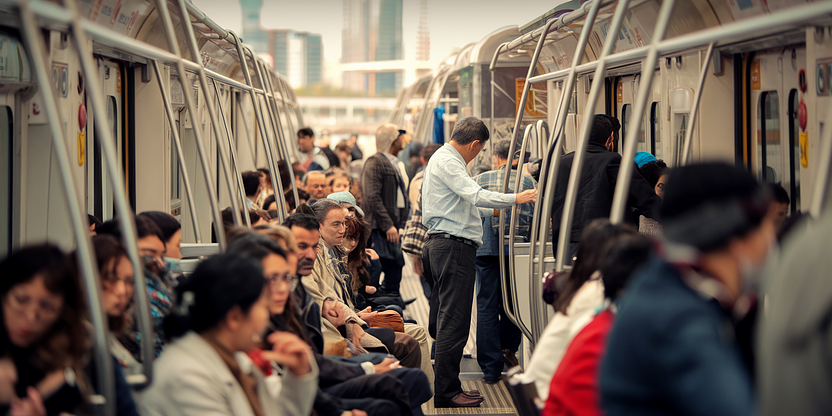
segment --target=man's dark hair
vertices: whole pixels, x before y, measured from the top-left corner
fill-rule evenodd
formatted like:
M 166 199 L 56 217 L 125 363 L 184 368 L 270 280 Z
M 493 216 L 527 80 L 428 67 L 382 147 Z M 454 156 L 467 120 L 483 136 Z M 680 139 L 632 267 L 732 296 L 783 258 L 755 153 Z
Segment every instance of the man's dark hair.
M 482 120 L 475 117 L 467 117 L 457 122 L 457 123 L 453 131 L 451 139 L 461 145 L 466 145 L 478 140 L 484 144 L 490 137 L 488 129 Z
M 264 210 L 268 210 L 270 205 L 276 201 L 274 194 L 272 194 L 265 198 L 265 199 L 261 207 Z
M 147 211 L 138 215 L 137 217 L 145 217 L 151 220 L 159 227 L 164 241 L 168 241 L 175 233 L 181 229 L 180 223 L 170 214 L 159 211 Z
M 604 146 L 611 133 L 616 132 L 620 129 L 620 124 L 616 118 L 603 114 L 596 114 L 593 119 L 592 125 L 589 137 L 589 142 L 598 145 Z
M 297 133 L 298 137 L 303 137 L 307 136 L 314 137 L 314 133 L 312 129 L 308 127 L 304 127 L 304 128 L 299 129 Z
M 421 157 L 425 159 L 425 164 L 427 164 L 435 152 L 442 147 L 442 145 L 435 143 L 430 143 L 423 148 L 421 152 Z
M 101 224 L 102 226 L 102 222 L 96 217 L 94 215 L 88 214 L 88 225 L 95 225 L 94 231 L 95 229 L 96 231 Z
M 300 213 L 296 213 L 291 215 L 284 221 L 282 225 L 290 229 L 295 226 L 311 231 L 315 231 L 319 230 L 320 225 L 314 215 Z
M 637 169 L 638 171 L 645 180 L 649 183 L 651 187 L 655 187 L 661 177 L 668 172 L 668 168 L 666 164 L 663 160 L 657 160 L 646 163 Z
M 167 240 L 164 237 L 160 229 L 153 220 L 145 216 L 140 215 L 135 217 L 136 233 L 137 240 L 150 236 L 157 236 L 165 244 Z M 124 242 L 120 226 L 119 219 L 113 219 L 103 223 L 102 225 L 96 228 L 96 234 L 106 234 L 111 235 Z
M 624 288 L 631 277 L 634 271 L 644 264 L 649 257 L 651 251 L 652 245 L 648 238 L 637 234 L 622 236 L 612 244 L 600 269 L 602 276 L 605 298 L 615 301 L 620 290 Z
M 255 196 L 260 185 L 260 181 L 262 176 L 262 173 L 258 171 L 248 171 L 241 174 L 246 196 Z
M 790 198 L 786 190 L 780 184 L 770 183 L 769 182 L 769 186 L 771 190 L 774 201 L 781 204 L 790 204 Z

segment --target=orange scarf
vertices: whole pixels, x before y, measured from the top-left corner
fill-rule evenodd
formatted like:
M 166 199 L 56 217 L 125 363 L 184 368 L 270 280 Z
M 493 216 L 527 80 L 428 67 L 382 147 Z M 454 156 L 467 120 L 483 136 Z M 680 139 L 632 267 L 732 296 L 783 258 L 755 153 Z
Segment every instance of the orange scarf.
M 244 374 L 241 369 L 233 354 L 210 338 L 202 336 L 215 350 L 228 367 L 242 388 L 251 406 L 253 412 L 255 416 L 265 416 L 257 392 L 257 383 L 256 378 L 248 374 Z

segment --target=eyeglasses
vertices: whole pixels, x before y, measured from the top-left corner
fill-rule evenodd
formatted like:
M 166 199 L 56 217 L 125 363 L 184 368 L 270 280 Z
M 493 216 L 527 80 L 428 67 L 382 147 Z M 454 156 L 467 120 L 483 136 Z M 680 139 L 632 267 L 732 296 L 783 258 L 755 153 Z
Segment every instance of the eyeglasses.
M 273 276 L 265 278 L 267 282 L 270 286 L 274 286 L 278 283 L 288 283 L 291 288 L 297 283 L 297 277 L 292 275 L 288 275 L 282 276 Z
M 11 293 L 8 293 L 5 299 L 5 302 L 9 307 L 20 315 L 25 316 L 29 314 L 33 308 L 35 320 L 51 320 L 56 318 L 60 312 L 60 307 L 50 302 L 46 301 L 36 302 L 30 296 Z
M 124 283 L 127 287 L 131 288 L 135 287 L 135 280 L 133 277 L 121 278 L 112 275 L 108 275 L 103 277 L 103 282 L 107 285 L 115 285 L 120 282 Z

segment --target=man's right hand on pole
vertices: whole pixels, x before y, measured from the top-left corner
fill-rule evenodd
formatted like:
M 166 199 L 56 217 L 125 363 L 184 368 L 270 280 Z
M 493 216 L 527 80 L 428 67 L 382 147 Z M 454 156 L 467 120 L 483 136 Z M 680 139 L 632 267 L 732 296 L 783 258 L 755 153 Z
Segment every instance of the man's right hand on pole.
M 525 203 L 535 202 L 537 198 L 538 190 L 536 189 L 530 189 L 517 194 L 516 199 L 516 203 L 517 205 Z

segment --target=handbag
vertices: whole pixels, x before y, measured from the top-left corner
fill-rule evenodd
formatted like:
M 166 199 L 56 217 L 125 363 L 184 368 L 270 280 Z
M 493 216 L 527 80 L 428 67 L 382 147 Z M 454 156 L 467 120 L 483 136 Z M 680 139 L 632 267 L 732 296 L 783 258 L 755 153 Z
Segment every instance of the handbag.
M 395 332 L 404 333 L 404 325 L 402 317 L 396 311 L 390 310 L 376 312 L 375 316 L 369 324 L 375 328 L 386 328 L 391 329 Z

